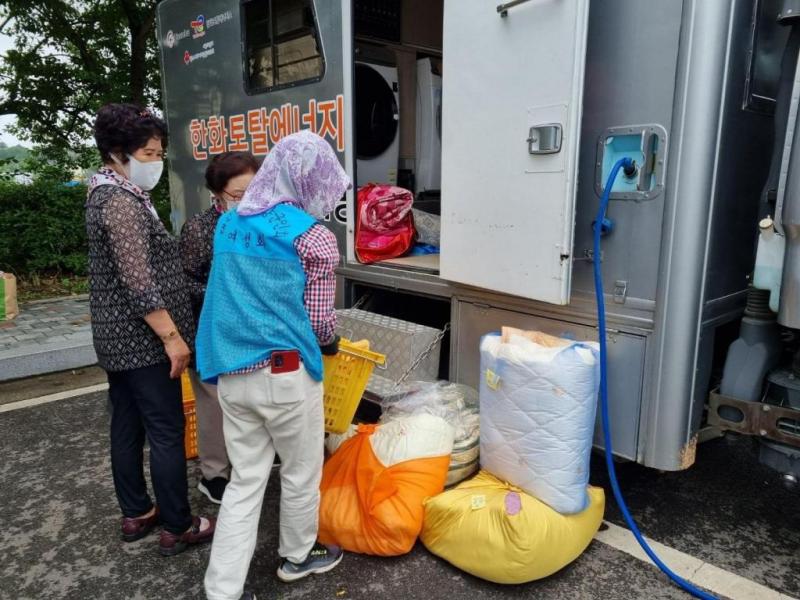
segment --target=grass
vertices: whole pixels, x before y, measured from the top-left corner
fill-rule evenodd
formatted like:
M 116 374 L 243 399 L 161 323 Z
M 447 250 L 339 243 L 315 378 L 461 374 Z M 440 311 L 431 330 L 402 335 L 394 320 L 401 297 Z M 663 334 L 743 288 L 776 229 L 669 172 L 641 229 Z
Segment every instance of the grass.
M 21 302 L 88 293 L 88 278 L 84 276 L 66 275 L 33 275 L 18 279 L 17 286 L 18 301 Z

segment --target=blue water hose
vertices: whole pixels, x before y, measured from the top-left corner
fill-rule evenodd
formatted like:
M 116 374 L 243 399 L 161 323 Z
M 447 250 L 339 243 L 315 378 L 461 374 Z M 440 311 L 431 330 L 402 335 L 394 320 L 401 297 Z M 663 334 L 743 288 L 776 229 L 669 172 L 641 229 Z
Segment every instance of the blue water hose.
M 602 427 L 604 436 L 606 465 L 614 497 L 628 526 L 639 544 L 651 560 L 672 580 L 682 589 L 696 597 L 706 600 L 717 600 L 715 596 L 701 590 L 679 576 L 666 566 L 649 545 L 640 532 L 627 506 L 620 489 L 613 459 L 608 404 L 607 369 L 606 318 L 601 263 L 601 230 L 607 210 L 613 185 L 620 170 L 632 171 L 636 168 L 634 161 L 626 156 L 615 163 L 609 175 L 604 188 L 594 226 L 593 266 L 598 319 L 600 354 L 600 392 Z

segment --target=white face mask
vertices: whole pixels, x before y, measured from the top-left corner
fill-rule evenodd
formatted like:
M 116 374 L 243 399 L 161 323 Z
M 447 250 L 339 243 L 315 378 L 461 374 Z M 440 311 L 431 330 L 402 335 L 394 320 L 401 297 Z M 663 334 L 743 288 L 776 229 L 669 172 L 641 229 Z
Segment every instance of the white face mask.
M 128 164 L 129 180 L 143 190 L 148 191 L 152 190 L 157 184 L 160 179 L 163 172 L 163 160 L 144 162 L 139 161 L 132 156 L 128 155 L 129 162 Z
M 227 207 L 227 211 L 236 211 L 239 205 L 240 205 L 240 201 L 233 201 L 228 200 L 226 203 Z

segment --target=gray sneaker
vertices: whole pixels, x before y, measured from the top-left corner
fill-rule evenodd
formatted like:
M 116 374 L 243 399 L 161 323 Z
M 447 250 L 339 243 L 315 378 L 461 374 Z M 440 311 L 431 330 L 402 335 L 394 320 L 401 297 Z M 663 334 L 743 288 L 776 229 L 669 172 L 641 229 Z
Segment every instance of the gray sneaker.
M 286 559 L 283 559 L 277 571 L 277 575 L 280 580 L 284 582 L 290 582 L 298 580 L 312 574 L 321 574 L 330 571 L 340 563 L 343 557 L 343 552 L 338 546 L 326 546 L 317 542 L 314 546 L 305 560 L 301 563 L 294 563 Z

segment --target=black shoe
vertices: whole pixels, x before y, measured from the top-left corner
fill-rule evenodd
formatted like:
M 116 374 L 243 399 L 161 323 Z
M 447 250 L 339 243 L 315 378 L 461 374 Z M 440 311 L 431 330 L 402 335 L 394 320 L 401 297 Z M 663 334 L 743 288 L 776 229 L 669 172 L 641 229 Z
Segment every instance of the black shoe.
M 240 596 L 240 600 L 257 600 L 256 596 L 253 592 L 249 591 L 244 591 L 242 595 Z
M 338 546 L 326 546 L 317 542 L 312 549 L 306 558 L 302 563 L 294 563 L 286 559 L 282 560 L 277 572 L 278 578 L 284 582 L 292 582 L 312 574 L 319 574 L 328 572 L 337 566 L 341 561 L 343 557 L 343 552 Z
M 202 493 L 212 502 L 216 504 L 221 504 L 223 495 L 228 482 L 228 480 L 222 477 L 217 477 L 209 481 L 208 479 L 202 478 L 198 485 L 198 489 Z

